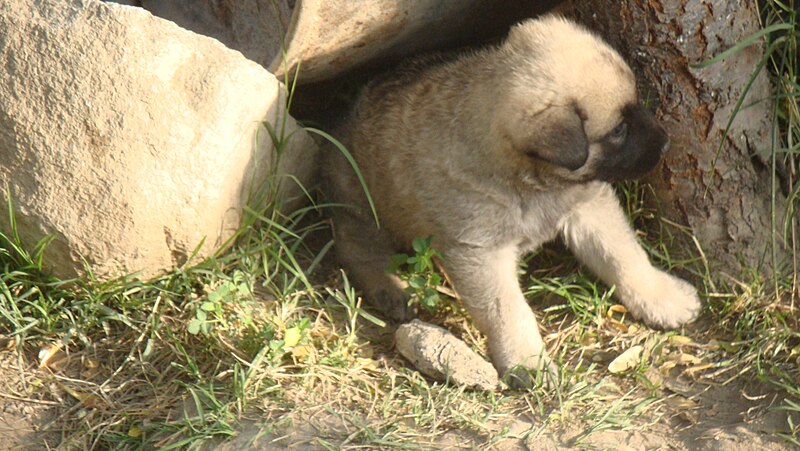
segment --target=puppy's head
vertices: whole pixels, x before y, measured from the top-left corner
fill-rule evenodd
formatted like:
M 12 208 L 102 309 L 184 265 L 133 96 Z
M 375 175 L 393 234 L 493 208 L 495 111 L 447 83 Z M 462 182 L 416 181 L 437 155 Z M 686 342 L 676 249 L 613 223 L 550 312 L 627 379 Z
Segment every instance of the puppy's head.
M 568 181 L 604 180 L 609 181 L 639 177 L 654 168 L 668 145 L 667 135 L 650 114 L 638 103 L 633 73 L 617 52 L 589 31 L 563 18 L 549 16 L 542 18 L 529 20 L 514 27 L 499 52 L 507 71 L 492 125 L 495 139 L 519 164 L 528 166 L 537 173 L 544 171 Z

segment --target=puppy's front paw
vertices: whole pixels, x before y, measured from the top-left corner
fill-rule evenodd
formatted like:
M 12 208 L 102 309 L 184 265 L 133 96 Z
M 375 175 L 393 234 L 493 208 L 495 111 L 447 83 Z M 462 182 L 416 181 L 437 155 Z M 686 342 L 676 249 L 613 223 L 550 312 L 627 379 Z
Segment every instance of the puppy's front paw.
M 696 289 L 690 283 L 660 271 L 650 281 L 650 286 L 642 286 L 635 290 L 631 290 L 627 293 L 621 293 L 624 303 L 634 316 L 639 318 L 652 327 L 667 329 L 671 329 L 690 322 L 698 316 L 701 305 Z
M 503 374 L 503 381 L 510 387 L 514 389 L 525 389 L 540 385 L 547 387 L 553 387 L 558 385 L 559 377 L 558 366 L 549 359 L 545 357 L 544 361 L 539 365 L 517 365 L 506 370 Z
M 531 346 L 523 351 L 524 346 L 520 346 L 520 343 L 503 343 L 509 345 L 504 352 L 499 352 L 496 347 L 492 356 L 493 363 L 505 382 L 512 388 L 519 389 L 529 388 L 538 385 L 552 386 L 558 379 L 558 367 L 549 357 L 543 345 Z

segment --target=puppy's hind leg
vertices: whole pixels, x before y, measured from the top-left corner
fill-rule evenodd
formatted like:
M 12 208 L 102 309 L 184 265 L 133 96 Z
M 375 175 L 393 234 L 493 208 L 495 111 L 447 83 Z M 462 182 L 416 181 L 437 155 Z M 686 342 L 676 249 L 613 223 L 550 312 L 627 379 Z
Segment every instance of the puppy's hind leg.
M 338 258 L 357 287 L 362 290 L 367 300 L 389 319 L 400 322 L 407 321 L 413 318 L 415 312 L 408 306 L 409 297 L 403 290 L 404 284 L 396 275 L 388 273 L 386 270 L 395 251 L 387 234 L 376 227 L 371 217 L 367 219 L 344 211 L 334 215 L 334 238 Z
M 688 283 L 653 267 L 644 251 L 637 241 L 635 235 L 624 214 L 611 186 L 605 183 L 599 184 L 596 196 L 576 207 L 567 217 L 562 225 L 566 243 L 577 257 L 607 284 L 616 286 L 616 295 L 632 314 L 652 326 L 663 328 L 674 328 L 695 319 L 700 309 L 700 303 L 695 289 Z

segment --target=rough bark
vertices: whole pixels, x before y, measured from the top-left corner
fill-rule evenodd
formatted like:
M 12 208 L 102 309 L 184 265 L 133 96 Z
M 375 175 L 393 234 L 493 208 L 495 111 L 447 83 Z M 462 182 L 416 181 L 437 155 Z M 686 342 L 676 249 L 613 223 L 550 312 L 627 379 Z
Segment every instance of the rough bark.
M 774 217 L 772 206 L 772 179 L 768 165 L 770 148 L 771 110 L 769 79 L 763 71 L 755 79 L 727 135 L 725 131 L 734 108 L 763 55 L 763 45 L 753 45 L 721 62 L 702 69 L 692 66 L 710 59 L 757 31 L 760 27 L 754 2 L 719 0 L 627 0 L 611 5 L 603 0 L 574 2 L 575 15 L 592 29 L 597 30 L 626 56 L 641 81 L 640 93 L 657 111 L 657 115 L 670 132 L 672 146 L 664 162 L 648 180 L 654 186 L 664 215 L 689 226 L 706 252 L 721 270 L 737 272 L 744 266 L 754 267 L 771 261 L 770 245 L 773 227 L 781 230 L 785 199 L 778 193 Z

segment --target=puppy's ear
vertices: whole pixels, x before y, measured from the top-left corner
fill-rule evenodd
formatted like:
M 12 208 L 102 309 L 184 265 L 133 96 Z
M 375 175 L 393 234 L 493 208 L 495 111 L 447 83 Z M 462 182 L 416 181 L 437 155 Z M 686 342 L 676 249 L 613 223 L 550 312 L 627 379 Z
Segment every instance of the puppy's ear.
M 584 165 L 588 158 L 589 150 L 589 143 L 583 127 L 583 122 L 575 106 L 550 106 L 536 115 L 531 126 L 535 127 L 531 132 L 527 154 L 558 166 L 564 167 L 570 170 L 575 170 Z

